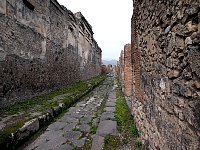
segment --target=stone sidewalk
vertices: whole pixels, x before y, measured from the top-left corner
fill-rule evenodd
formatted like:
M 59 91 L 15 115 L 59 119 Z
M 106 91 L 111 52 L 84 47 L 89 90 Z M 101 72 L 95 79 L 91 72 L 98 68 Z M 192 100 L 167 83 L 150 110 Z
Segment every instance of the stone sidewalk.
M 64 114 L 64 116 L 59 119 L 55 122 L 48 126 L 45 132 L 38 137 L 35 141 L 31 143 L 23 149 L 26 150 L 63 150 L 80 149 L 84 149 L 84 146 L 89 144 L 91 148 L 91 142 L 92 144 L 92 149 L 98 150 L 97 149 L 99 143 L 103 147 L 103 137 L 108 134 L 117 134 L 117 124 L 114 115 L 116 98 L 113 86 L 113 78 L 107 78 L 102 85 L 101 85 L 94 90 L 91 95 L 84 100 L 80 102 L 78 102 L 75 106 L 70 108 L 68 112 Z M 93 136 L 92 128 L 97 128 L 96 134 Z M 98 111 L 103 108 L 105 104 L 104 112 Z M 106 105 L 105 103 L 106 100 Z M 92 141 L 93 138 L 93 143 Z
M 114 87 L 111 92 L 110 92 L 105 106 L 104 111 L 101 116 L 100 119 L 100 123 L 99 123 L 97 131 L 93 138 L 92 146 L 91 150 L 99 150 L 103 149 L 104 142 L 104 138 L 105 136 L 110 134 L 111 135 L 116 135 L 117 133 L 117 122 L 115 121 L 115 117 L 114 113 L 116 110 L 116 95 Z

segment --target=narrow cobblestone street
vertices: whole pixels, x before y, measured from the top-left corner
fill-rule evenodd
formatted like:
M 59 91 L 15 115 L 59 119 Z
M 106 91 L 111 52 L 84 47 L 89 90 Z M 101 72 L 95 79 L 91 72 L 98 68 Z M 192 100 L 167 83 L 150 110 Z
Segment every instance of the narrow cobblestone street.
M 114 90 L 113 81 L 114 80 L 112 77 L 108 77 L 103 83 L 92 91 L 91 94 L 82 101 L 78 102 L 75 106 L 71 107 L 63 116 L 50 125 L 48 127 L 45 132 L 40 135 L 37 139 L 24 148 L 24 150 L 61 150 L 82 149 L 89 149 L 92 147 L 93 150 L 97 150 L 102 148 L 105 135 L 110 134 L 117 134 L 117 124 L 114 116 L 116 101 L 116 95 Z

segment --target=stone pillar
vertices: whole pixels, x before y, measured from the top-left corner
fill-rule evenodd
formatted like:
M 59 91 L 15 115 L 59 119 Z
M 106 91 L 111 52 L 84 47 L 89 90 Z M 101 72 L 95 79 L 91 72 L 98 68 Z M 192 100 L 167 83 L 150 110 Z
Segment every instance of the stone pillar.
M 124 92 L 125 96 L 130 97 L 132 94 L 132 67 L 131 52 L 131 44 L 126 44 L 124 47 Z

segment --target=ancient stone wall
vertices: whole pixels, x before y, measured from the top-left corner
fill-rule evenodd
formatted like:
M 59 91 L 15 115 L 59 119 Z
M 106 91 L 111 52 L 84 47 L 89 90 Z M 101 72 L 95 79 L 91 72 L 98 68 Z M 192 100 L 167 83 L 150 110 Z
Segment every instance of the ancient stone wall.
M 134 0 L 134 9 L 132 21 L 132 54 L 135 84 L 133 84 L 133 89 L 135 89 L 133 99 L 133 114 L 135 115 L 137 126 L 140 131 L 142 139 L 148 149 L 162 149 L 160 150 L 176 149 L 180 150 L 192 149 L 196 150 L 200 148 L 200 4 L 199 0 L 142 0 L 138 1 Z
M 0 107 L 8 105 L 35 96 L 66 86 L 70 85 L 78 81 L 88 79 L 101 73 L 101 50 L 96 41 L 94 40 L 92 28 L 81 13 L 74 14 L 55 0 L 48 0 L 44 1 L 36 0 L 1 0 L 0 5 L 0 86 Z

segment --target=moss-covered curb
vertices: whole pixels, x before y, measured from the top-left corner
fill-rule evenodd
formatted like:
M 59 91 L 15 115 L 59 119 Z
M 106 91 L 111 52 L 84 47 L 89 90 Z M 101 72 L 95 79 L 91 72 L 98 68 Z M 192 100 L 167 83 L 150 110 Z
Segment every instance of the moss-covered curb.
M 33 117 L 26 117 L 19 120 L 17 120 L 5 127 L 0 132 L 0 145 L 1 149 L 13 149 L 23 141 L 32 135 L 40 129 L 42 128 L 50 122 L 56 117 L 60 114 L 65 111 L 71 106 L 77 102 L 83 97 L 89 93 L 96 87 L 105 80 L 106 76 L 99 76 L 97 77 L 96 77 L 86 81 L 82 81 L 72 86 L 58 90 L 42 96 L 32 99 L 28 101 L 19 103 L 10 107 L 4 108 L 5 109 L 0 109 L 0 113 L 9 114 L 11 115 L 15 113 L 19 113 L 21 112 L 25 113 L 27 112 L 31 109 L 35 111 L 39 111 L 41 112 L 39 116 Z

